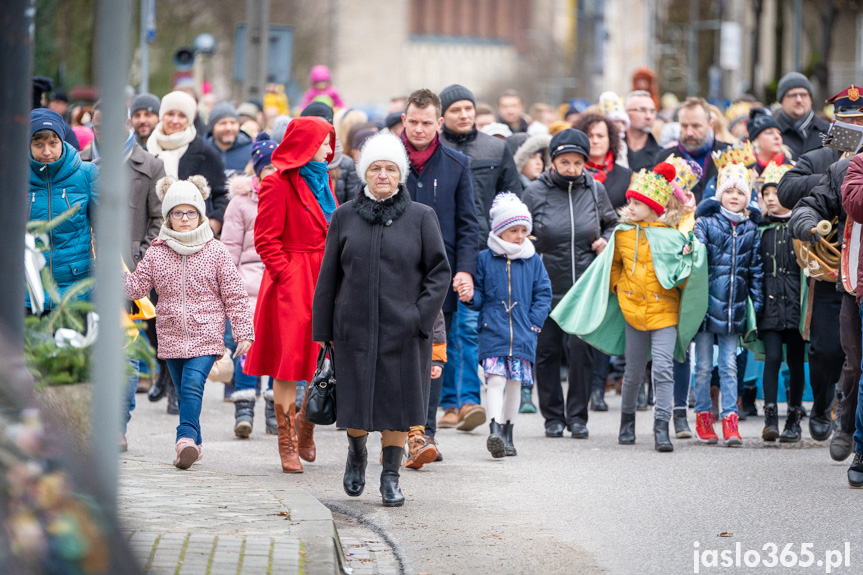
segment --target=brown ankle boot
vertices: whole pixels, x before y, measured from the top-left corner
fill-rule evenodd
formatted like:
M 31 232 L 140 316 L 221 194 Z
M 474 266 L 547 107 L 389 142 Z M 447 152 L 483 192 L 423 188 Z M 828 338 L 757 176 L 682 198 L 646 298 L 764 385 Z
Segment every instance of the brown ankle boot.
M 280 404 L 275 404 L 276 417 L 278 428 L 278 445 L 282 468 L 284 473 L 303 473 L 303 468 L 298 456 L 297 447 L 297 442 L 294 429 L 295 409 L 295 405 L 291 404 L 287 413 Z
M 306 407 L 309 395 L 306 394 L 300 411 L 296 416 L 296 431 L 298 442 L 298 452 L 301 459 L 308 462 L 314 462 L 316 458 L 316 447 L 314 441 L 314 431 L 315 425 L 308 421 L 305 416 L 306 412 Z

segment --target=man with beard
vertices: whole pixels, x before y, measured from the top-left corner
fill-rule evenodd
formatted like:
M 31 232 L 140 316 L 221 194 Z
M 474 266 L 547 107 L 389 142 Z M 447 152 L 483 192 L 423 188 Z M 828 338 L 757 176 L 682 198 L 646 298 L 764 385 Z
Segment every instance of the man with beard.
M 218 151 L 224 165 L 226 176 L 242 172 L 250 161 L 253 139 L 244 132 L 240 131 L 239 117 L 236 109 L 229 102 L 222 102 L 213 107 L 208 119 L 209 134 L 204 141 Z
M 143 93 L 136 96 L 133 101 L 130 110 L 132 124 L 132 128 L 135 134 L 135 139 L 140 146 L 145 147 L 148 139 L 153 130 L 159 121 L 159 116 L 160 100 L 152 94 L 147 93 Z
M 822 146 L 821 134 L 826 132 L 830 124 L 815 115 L 812 104 L 813 87 L 804 75 L 797 72 L 791 72 L 780 79 L 777 88 L 777 99 L 782 108 L 775 116 L 781 128 L 783 142 L 791 151 L 792 157 L 795 161 L 805 152 Z
M 634 173 L 644 168 L 652 169 L 655 164 L 654 157 L 663 150 L 656 141 L 651 130 L 657 111 L 650 93 L 644 90 L 629 92 L 625 100 L 625 108 L 630 120 L 630 125 L 626 132 L 626 141 L 629 167 Z
M 660 151 L 653 159 L 656 164 L 664 161 L 671 156 L 677 156 L 695 163 L 702 167 L 702 175 L 700 180 L 691 190 L 697 202 L 701 201 L 706 183 L 717 176 L 718 172 L 711 155 L 715 151 L 721 151 L 729 148 L 728 144 L 715 140 L 713 128 L 714 122 L 711 118 L 707 102 L 701 98 L 689 97 L 681 105 L 678 112 L 678 117 L 680 125 L 680 138 L 677 146 Z

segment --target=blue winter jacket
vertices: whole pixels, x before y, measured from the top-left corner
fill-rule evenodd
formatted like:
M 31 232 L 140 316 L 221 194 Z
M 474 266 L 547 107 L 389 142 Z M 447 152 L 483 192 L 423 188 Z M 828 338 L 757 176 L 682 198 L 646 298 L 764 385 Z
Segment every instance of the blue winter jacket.
M 481 252 L 478 257 L 473 300 L 466 305 L 479 312 L 478 327 L 479 359 L 510 356 L 535 361 L 537 334 L 531 327 L 542 327 L 550 310 L 552 297 L 551 283 L 540 256 L 535 254 L 531 258 L 509 260 L 506 256 L 498 255 L 487 249 Z
M 49 164 L 40 163 L 30 157 L 28 220 L 51 220 L 76 205 L 80 207 L 73 216 L 52 230 L 48 235 L 48 250 L 44 255 L 61 293 L 73 283 L 90 275 L 93 256 L 91 241 L 91 224 L 92 210 L 98 199 L 98 169 L 95 164 L 82 161 L 77 151 L 69 143 L 64 143 L 63 154 L 59 160 Z M 46 310 L 53 304 L 46 294 Z M 29 308 L 30 303 L 28 294 L 25 305 Z
M 242 173 L 251 160 L 251 156 L 252 146 L 254 142 L 252 138 L 244 132 L 240 131 L 234 144 L 229 150 L 225 151 L 218 147 L 212 134 L 208 134 L 205 139 L 205 142 L 214 149 L 219 155 L 223 163 L 226 174 L 231 173 Z
M 747 298 L 751 298 L 756 316 L 761 316 L 763 305 L 763 275 L 758 224 L 761 218 L 760 212 L 750 206 L 750 217 L 736 226 L 721 213 L 719 200 L 712 198 L 702 202 L 696 210 L 695 237 L 707 247 L 709 276 L 709 291 L 708 310 L 701 331 L 719 334 L 744 334 L 746 327 L 746 308 Z

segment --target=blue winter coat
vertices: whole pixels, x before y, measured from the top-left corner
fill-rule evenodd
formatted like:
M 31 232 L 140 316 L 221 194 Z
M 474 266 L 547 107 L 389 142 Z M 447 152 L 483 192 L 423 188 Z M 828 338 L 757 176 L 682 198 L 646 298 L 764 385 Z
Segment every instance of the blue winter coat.
M 506 256 L 498 255 L 487 249 L 480 253 L 478 259 L 473 300 L 466 305 L 479 312 L 478 323 L 479 361 L 492 357 L 513 356 L 535 362 L 537 334 L 531 327 L 542 327 L 550 310 L 552 297 L 551 283 L 540 256 L 535 254 L 531 258 L 509 260 Z
M 45 254 L 48 265 L 61 292 L 77 281 L 89 276 L 93 259 L 91 243 L 91 222 L 92 210 L 98 200 L 98 169 L 96 165 L 82 161 L 77 151 L 69 143 L 64 143 L 63 153 L 60 159 L 50 164 L 43 164 L 30 157 L 28 220 L 51 220 L 76 205 L 81 206 L 73 216 L 52 230 L 48 235 L 48 250 Z M 50 309 L 52 303 L 46 294 L 46 309 Z M 30 303 L 28 294 L 25 305 L 29 308 Z
M 406 184 L 412 200 L 433 208 L 438 218 L 452 274 L 463 272 L 475 275 L 479 242 L 478 222 L 474 200 L 469 160 L 464 154 L 440 144 L 425 164 L 421 175 L 411 165 Z M 450 290 L 443 306 L 444 313 L 455 312 L 458 300 L 454 291 Z
M 226 173 L 242 173 L 251 160 L 251 156 L 252 146 L 254 142 L 252 138 L 244 132 L 240 131 L 234 144 L 229 150 L 225 151 L 218 147 L 212 134 L 208 134 L 204 142 L 217 151 L 224 166 Z
M 750 217 L 743 222 L 735 225 L 721 213 L 719 202 L 712 198 L 700 203 L 696 211 L 695 237 L 708 248 L 709 291 L 708 310 L 701 331 L 720 334 L 743 334 L 746 329 L 746 310 L 747 298 L 751 298 L 756 316 L 761 316 L 763 305 L 763 275 L 758 224 L 762 216 L 757 209 L 750 209 Z

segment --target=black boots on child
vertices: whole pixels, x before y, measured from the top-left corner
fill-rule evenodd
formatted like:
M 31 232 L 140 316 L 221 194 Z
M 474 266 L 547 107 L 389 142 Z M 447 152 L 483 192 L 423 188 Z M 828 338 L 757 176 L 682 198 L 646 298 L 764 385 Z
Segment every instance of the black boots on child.
M 399 469 L 404 452 L 403 446 L 389 446 L 383 447 L 381 460 L 383 468 L 380 479 L 380 489 L 383 505 L 387 507 L 403 506 L 405 498 L 401 492 L 398 482 L 399 478 Z
M 773 442 L 780 438 L 780 433 L 778 427 L 778 410 L 776 404 L 765 404 L 763 409 L 764 411 L 764 420 L 765 424 L 762 433 L 762 437 L 763 441 Z
M 687 421 L 687 407 L 673 408 L 673 421 L 675 433 L 675 437 L 679 439 L 692 438 L 692 433 Z
M 669 421 L 665 421 L 654 419 L 654 430 L 655 450 L 659 452 L 669 452 L 673 451 L 673 445 L 670 440 L 669 431 Z M 635 443 L 635 421 L 636 417 L 635 413 L 629 414 L 622 412 L 619 436 L 618 440 L 619 444 L 628 445 Z
M 344 489 L 347 494 L 352 497 L 356 497 L 362 494 L 365 484 L 365 473 L 367 461 L 367 452 L 366 445 L 368 434 L 358 437 L 352 437 L 348 434 L 348 454 L 343 482 Z
M 506 456 L 516 456 L 517 454 L 516 448 L 514 447 L 513 440 L 513 423 L 509 421 L 503 425 L 503 432 L 505 452 Z
M 490 423 L 490 434 L 487 440 L 487 448 L 488 450 L 494 458 L 502 458 L 506 456 L 503 434 L 503 426 L 494 419 Z

